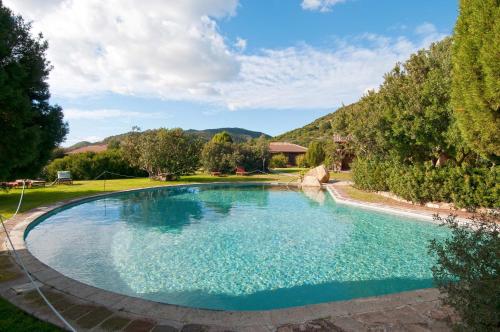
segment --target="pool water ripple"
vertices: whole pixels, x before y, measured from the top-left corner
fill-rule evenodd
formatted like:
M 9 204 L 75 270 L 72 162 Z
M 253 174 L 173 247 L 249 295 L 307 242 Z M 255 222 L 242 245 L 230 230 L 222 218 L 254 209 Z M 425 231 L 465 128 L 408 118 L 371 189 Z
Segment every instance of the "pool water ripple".
M 162 302 L 203 308 L 237 310 L 256 310 L 278 308 L 392 293 L 432 286 L 431 273 L 432 258 L 428 256 L 427 247 L 429 239 L 446 237 L 449 231 L 431 223 L 336 204 L 326 191 L 301 191 L 266 185 L 197 185 L 184 187 L 174 187 L 123 193 L 82 203 L 49 215 L 29 232 L 26 240 L 30 251 L 43 262 L 64 274 L 82 282 L 112 291 Z

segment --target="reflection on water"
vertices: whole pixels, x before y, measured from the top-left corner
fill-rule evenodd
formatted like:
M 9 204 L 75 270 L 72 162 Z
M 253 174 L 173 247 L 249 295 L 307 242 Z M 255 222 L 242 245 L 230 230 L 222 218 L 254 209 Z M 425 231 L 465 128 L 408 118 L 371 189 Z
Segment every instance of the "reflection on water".
M 431 238 L 447 236 L 446 230 L 433 224 L 335 204 L 326 192 L 317 188 L 299 189 L 257 185 L 207 185 L 154 189 L 120 194 L 74 206 L 51 216 L 34 228 L 27 236 L 28 248 L 42 261 L 69 276 L 91 285 L 126 294 L 174 304 L 219 309 L 252 310 L 276 308 L 383 294 L 431 286 L 431 259 L 427 254 L 427 243 Z

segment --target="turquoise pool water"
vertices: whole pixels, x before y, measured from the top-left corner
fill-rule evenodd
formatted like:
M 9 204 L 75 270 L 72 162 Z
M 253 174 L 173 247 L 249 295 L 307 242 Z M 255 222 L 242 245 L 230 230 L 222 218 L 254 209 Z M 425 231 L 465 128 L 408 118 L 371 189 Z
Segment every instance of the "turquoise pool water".
M 288 307 L 399 292 L 432 286 L 430 267 L 433 261 L 426 252 L 429 239 L 447 237 L 447 230 L 432 223 L 336 204 L 326 191 L 301 191 L 266 185 L 195 185 L 183 187 L 152 189 L 136 192 L 122 193 L 82 203 L 51 213 L 29 231 L 26 238 L 28 248 L 39 259 L 62 273 L 84 283 L 116 292 L 166 303 L 203 308 L 237 310 L 259 310 Z

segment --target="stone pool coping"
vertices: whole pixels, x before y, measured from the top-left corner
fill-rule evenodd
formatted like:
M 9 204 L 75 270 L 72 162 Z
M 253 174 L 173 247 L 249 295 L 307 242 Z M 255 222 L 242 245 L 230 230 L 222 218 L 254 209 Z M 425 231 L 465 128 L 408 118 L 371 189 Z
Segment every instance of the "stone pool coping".
M 442 329 L 446 327 L 429 313 L 440 310 L 438 290 L 431 288 L 386 295 L 279 309 L 260 311 L 235 311 L 200 309 L 161 303 L 111 292 L 88 285 L 67 277 L 41 262 L 27 250 L 24 238 L 27 228 L 40 217 L 54 210 L 67 205 L 125 192 L 137 191 L 167 187 L 165 186 L 153 187 L 132 189 L 77 198 L 39 207 L 12 218 L 7 223 L 12 241 L 25 265 L 33 277 L 41 283 L 43 289 L 59 293 L 64 297 L 66 302 L 84 306 L 96 306 L 108 313 L 100 322 L 89 328 L 78 323 L 88 312 L 81 317 L 71 317 L 70 321 L 81 330 L 99 331 L 109 317 L 124 316 L 147 322 L 154 322 L 147 331 L 172 331 L 194 326 L 204 327 L 200 330 L 272 331 L 297 325 L 320 321 L 330 327 L 343 331 L 367 329 L 374 324 L 380 324 L 385 321 L 392 326 L 396 324 L 416 324 L 431 331 L 433 325 Z M 220 184 L 286 185 L 278 182 L 216 182 Z M 61 327 L 61 322 L 46 313 L 38 315 L 36 311 L 31 313 L 43 320 L 47 320 Z M 2 290 L 2 295 L 15 303 L 17 301 L 8 298 L 13 296 L 11 287 L 9 291 Z M 327 188 L 330 193 L 335 189 L 328 184 Z M 201 185 L 193 183 L 179 186 Z M 124 326 L 123 330 L 134 330 Z M 4 241 L 4 250 L 8 247 Z M 335 200 L 339 198 L 332 194 Z

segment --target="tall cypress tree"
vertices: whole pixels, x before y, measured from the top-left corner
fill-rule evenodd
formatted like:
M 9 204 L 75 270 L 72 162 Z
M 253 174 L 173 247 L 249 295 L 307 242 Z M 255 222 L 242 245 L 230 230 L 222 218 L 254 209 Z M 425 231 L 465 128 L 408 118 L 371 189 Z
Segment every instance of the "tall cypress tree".
M 41 35 L 34 37 L 30 34 L 30 24 L 26 23 L 20 16 L 16 16 L 0 2 L 0 180 L 6 180 L 15 178 L 36 176 L 49 159 L 52 151 L 64 138 L 68 131 L 67 124 L 64 123 L 62 109 L 58 105 L 53 106 L 49 104 L 50 92 L 46 81 L 51 67 L 45 56 L 48 45 Z
M 461 131 L 468 145 L 476 152 L 488 158 L 496 160 L 500 159 L 500 0 L 460 0 L 460 12 L 455 29 L 454 41 L 452 57 L 453 68 L 452 93 L 452 104 Z

